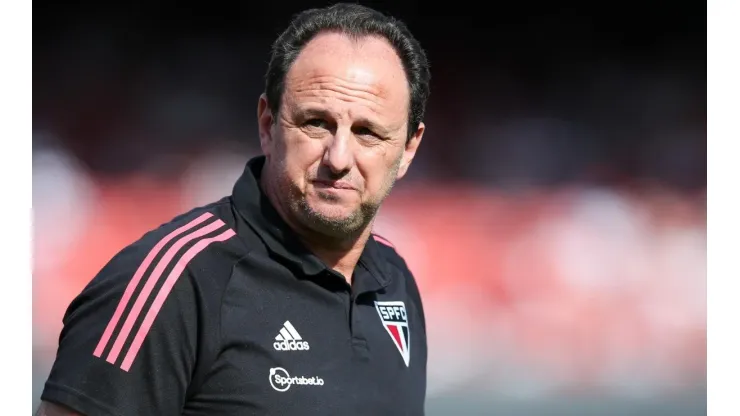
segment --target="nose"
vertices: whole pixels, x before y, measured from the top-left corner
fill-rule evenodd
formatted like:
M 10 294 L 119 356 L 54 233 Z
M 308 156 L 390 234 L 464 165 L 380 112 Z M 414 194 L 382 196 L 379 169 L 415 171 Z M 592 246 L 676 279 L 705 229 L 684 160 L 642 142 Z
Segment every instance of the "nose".
M 352 152 L 350 138 L 350 133 L 338 130 L 331 138 L 326 148 L 323 156 L 322 163 L 331 171 L 333 175 L 341 176 L 349 172 L 352 168 L 354 164 L 354 156 Z

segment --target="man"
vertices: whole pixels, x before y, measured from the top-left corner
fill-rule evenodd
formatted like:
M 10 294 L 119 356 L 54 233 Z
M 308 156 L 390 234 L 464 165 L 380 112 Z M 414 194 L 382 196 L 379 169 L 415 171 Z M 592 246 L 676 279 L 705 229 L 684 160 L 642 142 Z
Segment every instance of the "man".
M 339 4 L 328 8 L 309 10 L 298 15 L 274 44 L 264 93 L 258 103 L 259 136 L 264 155 L 249 161 L 231 196 L 178 217 L 125 248 L 109 262 L 70 305 L 66 313 L 57 356 L 43 392 L 39 415 L 318 415 L 420 415 L 424 413 L 427 350 L 424 314 L 417 286 L 404 261 L 386 241 L 371 233 L 374 217 L 395 182 L 406 174 L 424 133 L 422 118 L 429 91 L 429 68 L 423 50 L 401 22 L 359 5 Z

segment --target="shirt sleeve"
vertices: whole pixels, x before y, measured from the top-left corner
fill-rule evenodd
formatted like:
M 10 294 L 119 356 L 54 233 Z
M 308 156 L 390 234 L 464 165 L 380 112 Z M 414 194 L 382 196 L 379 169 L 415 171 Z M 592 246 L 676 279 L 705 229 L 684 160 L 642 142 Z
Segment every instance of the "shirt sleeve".
M 180 415 L 198 355 L 199 322 L 203 322 L 191 269 L 178 255 L 148 259 L 135 248 L 129 248 L 114 258 L 70 304 L 65 314 L 56 357 L 41 397 L 42 400 L 64 405 L 87 416 L 104 415 L 129 416 L 166 415 Z

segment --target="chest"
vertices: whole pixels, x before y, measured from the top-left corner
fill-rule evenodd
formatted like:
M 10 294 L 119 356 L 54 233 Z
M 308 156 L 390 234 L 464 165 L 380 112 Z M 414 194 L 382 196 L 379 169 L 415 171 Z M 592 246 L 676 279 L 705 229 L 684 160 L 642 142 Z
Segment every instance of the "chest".
M 256 414 L 307 415 L 422 415 L 426 384 L 426 340 L 417 308 L 407 297 L 403 288 L 392 285 L 381 291 L 354 294 L 348 290 L 329 290 L 321 285 L 285 276 L 258 279 L 240 275 L 225 296 L 222 308 L 222 348 L 210 374 L 200 391 L 186 407 L 185 414 L 232 415 Z

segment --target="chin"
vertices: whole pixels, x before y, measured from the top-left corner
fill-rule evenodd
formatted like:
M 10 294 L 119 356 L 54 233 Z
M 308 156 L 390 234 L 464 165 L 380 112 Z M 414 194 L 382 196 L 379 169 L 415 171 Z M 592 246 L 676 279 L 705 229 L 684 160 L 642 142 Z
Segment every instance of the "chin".
M 346 221 L 350 219 L 353 215 L 356 210 L 348 209 L 344 207 L 335 205 L 330 203 L 323 203 L 319 202 L 319 203 L 310 204 L 309 206 L 311 210 L 316 214 L 329 220 L 334 221 Z
M 302 208 L 302 215 L 308 225 L 316 231 L 324 234 L 336 236 L 344 236 L 355 232 L 363 226 L 363 217 L 358 210 L 352 210 L 345 207 L 329 204 L 325 202 L 314 203 L 308 202 Z

